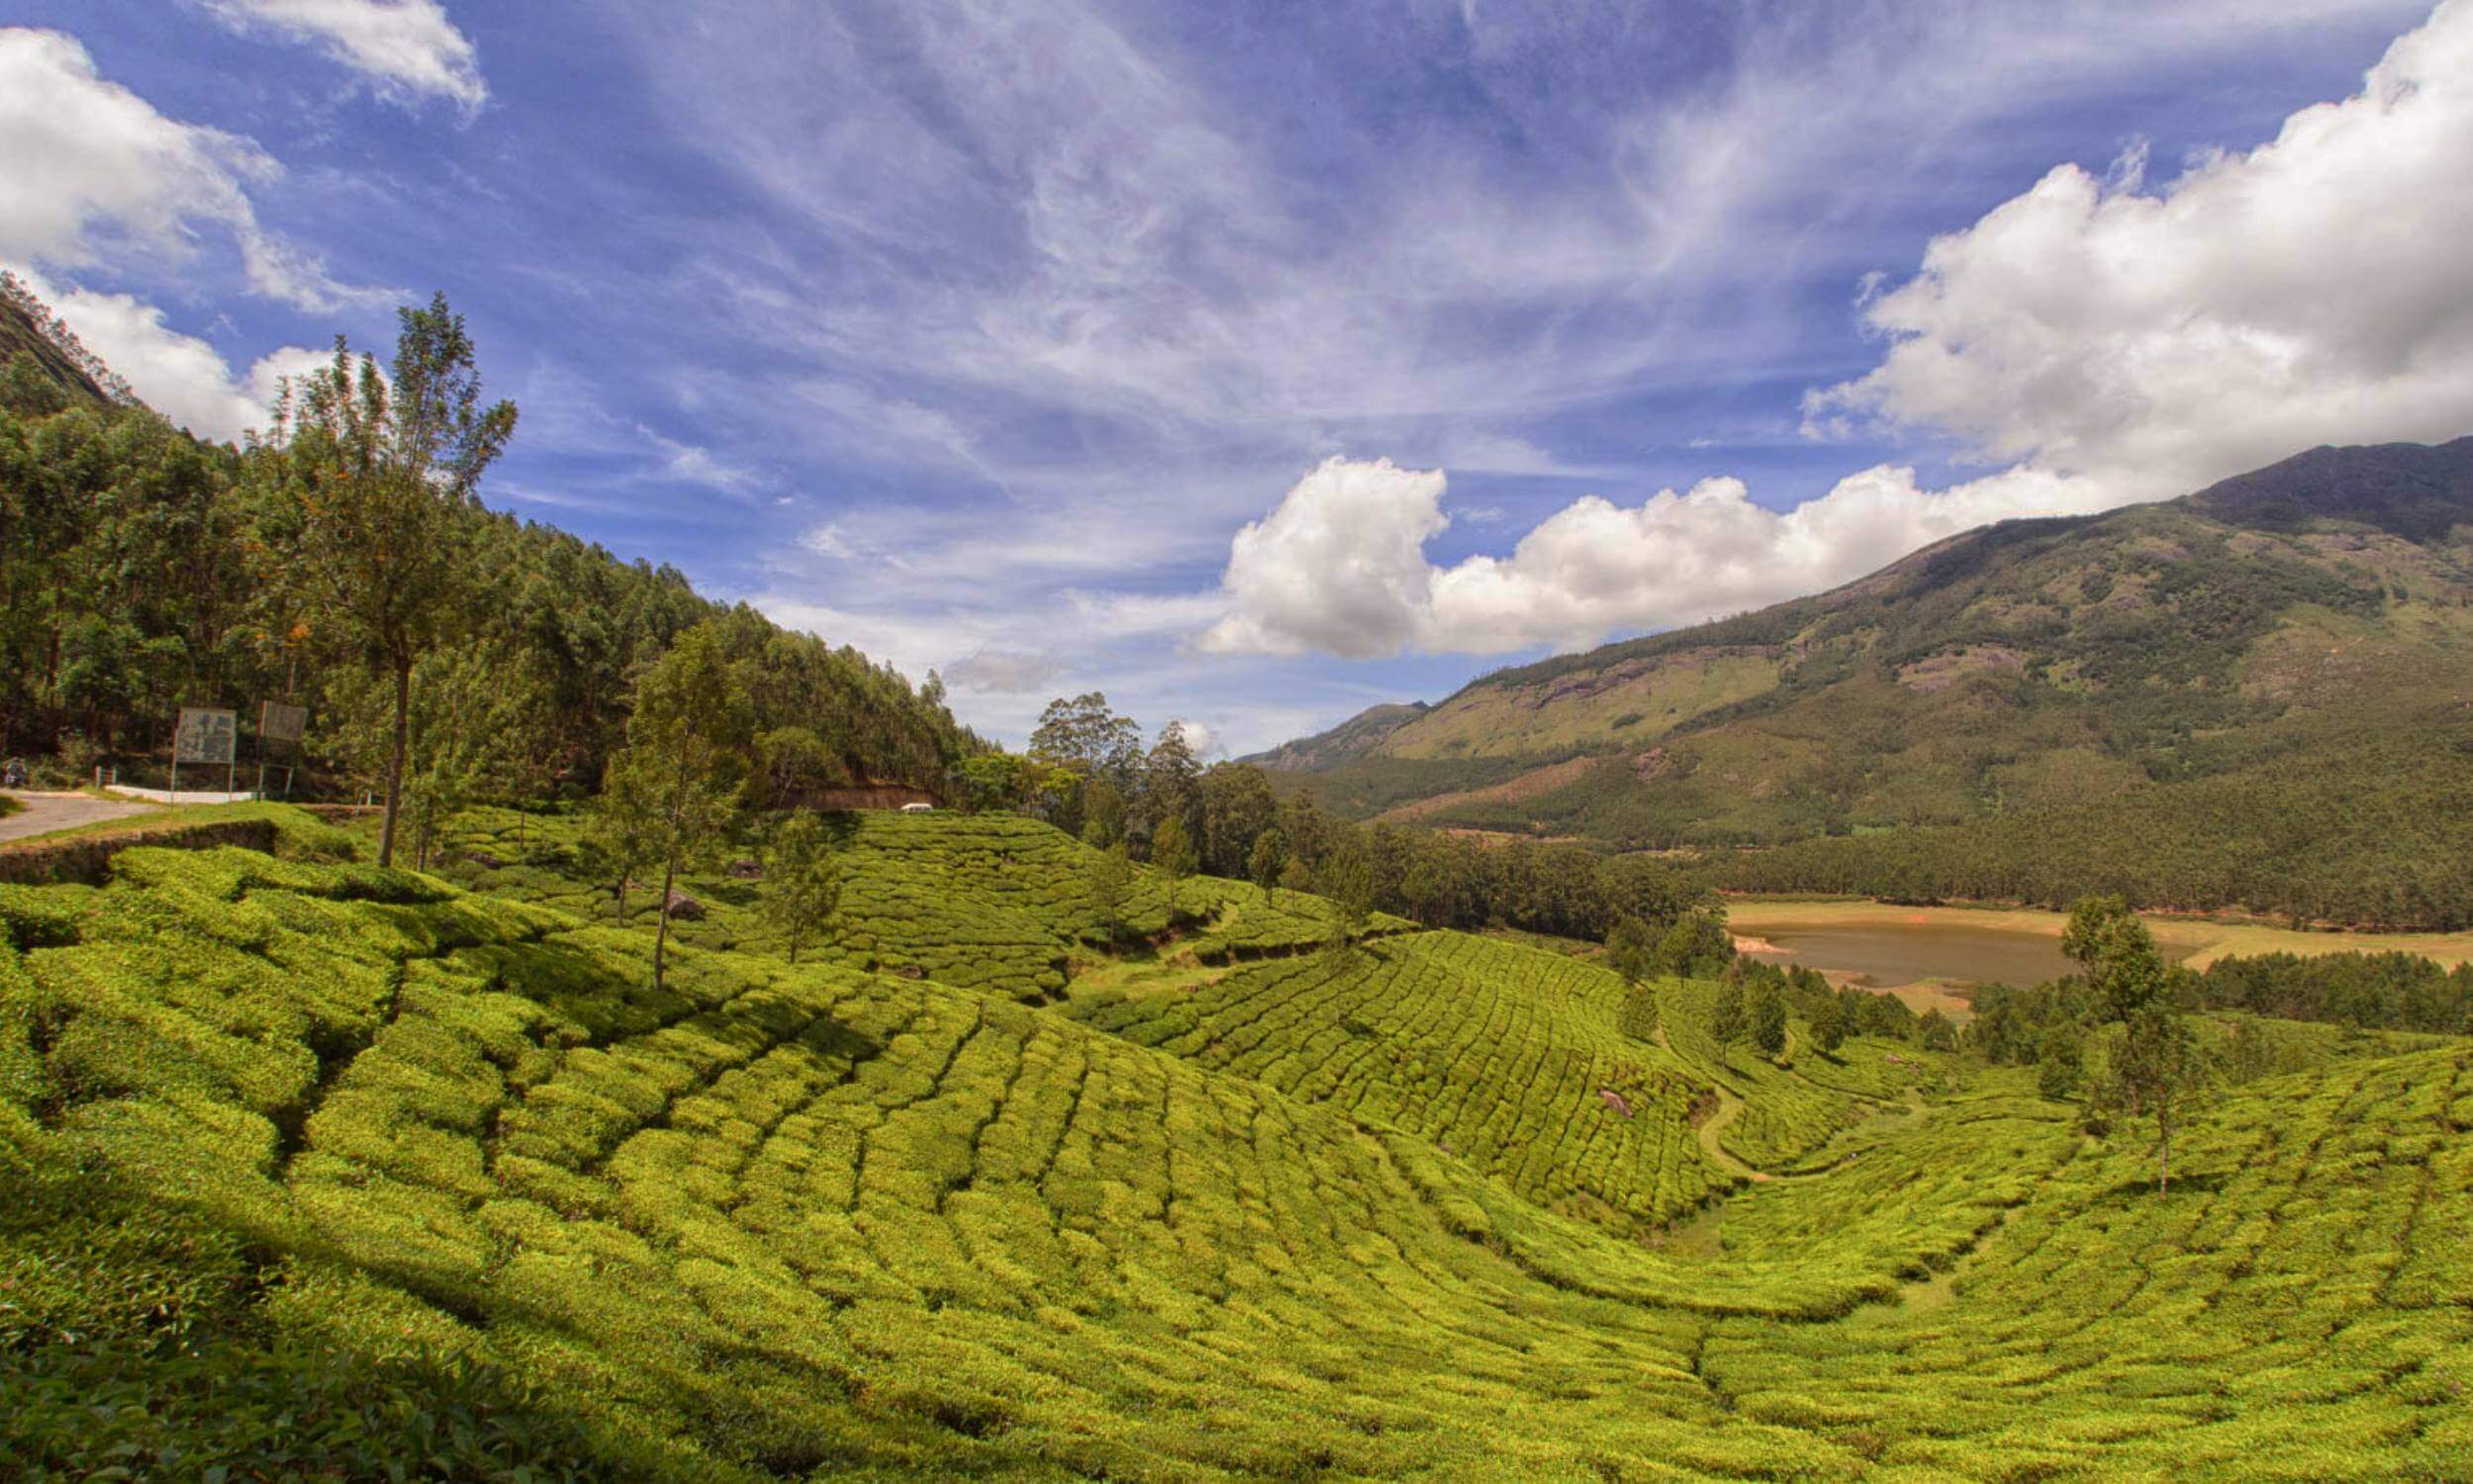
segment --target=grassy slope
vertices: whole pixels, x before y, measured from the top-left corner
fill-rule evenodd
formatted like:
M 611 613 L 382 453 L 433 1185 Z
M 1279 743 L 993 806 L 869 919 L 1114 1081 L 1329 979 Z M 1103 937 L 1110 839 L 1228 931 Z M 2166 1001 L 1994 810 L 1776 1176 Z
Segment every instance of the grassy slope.
M 587 1456 L 604 1472 L 776 1476 L 856 1465 L 890 1475 L 1644 1477 L 1690 1473 L 1982 1475 L 2129 1468 L 2270 1476 L 2448 1473 L 2473 1445 L 2463 1394 L 2473 1343 L 2473 1082 L 2461 1045 L 2400 1058 L 2339 1060 L 2245 1090 L 2185 1143 L 2174 1196 L 2142 1195 L 2143 1151 L 2085 1147 L 2018 1072 L 1965 1075 L 1881 1047 L 1775 1067 L 1706 1047 L 1695 985 L 1665 986 L 1665 1046 L 1627 1044 L 1679 1081 L 1722 1080 L 1777 1126 L 1737 1153 L 1819 1172 L 1757 1183 L 1720 1205 L 1713 1239 L 1660 1250 L 1526 1197 L 1610 1184 L 1623 1137 L 1639 1166 L 1675 1153 L 1666 1124 L 1527 1139 L 1532 1077 L 1498 1059 L 1611 1057 L 1603 975 L 1571 958 L 1444 933 L 1385 941 L 1289 1014 L 1302 1027 L 1341 994 L 1386 1026 L 1368 1048 L 1400 1071 L 1310 1079 L 1334 1059 L 1273 1026 L 1267 998 L 1317 960 L 1274 962 L 1135 1004 L 1213 1006 L 1294 1049 L 1269 1061 L 1204 1037 L 1180 1056 L 1095 1029 L 1104 998 L 1042 1010 L 998 993 L 745 951 L 687 947 L 666 992 L 647 988 L 647 934 L 405 875 L 222 852 L 138 851 L 109 887 L 0 888 L 0 1178 L 74 1200 L 12 1204 L 0 1231 L 12 1354 L 109 1353 L 157 1410 L 79 1420 L 38 1406 L 35 1369 L 0 1376 L 0 1445 L 51 1463 L 201 1437 L 227 1410 L 189 1408 L 161 1307 L 118 1299 L 227 1266 L 244 1323 L 218 1357 L 304 1350 L 473 1411 L 506 1457 Z M 45 1212 L 107 1208 L 119 1188 L 195 1225 L 187 1245 L 149 1246 Z M 888 820 L 871 861 L 942 853 L 956 889 L 977 889 L 960 829 Z

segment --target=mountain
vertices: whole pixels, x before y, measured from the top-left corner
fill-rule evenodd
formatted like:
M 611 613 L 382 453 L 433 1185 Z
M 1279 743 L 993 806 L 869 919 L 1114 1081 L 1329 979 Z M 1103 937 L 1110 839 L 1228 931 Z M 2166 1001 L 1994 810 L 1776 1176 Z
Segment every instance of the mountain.
M 1334 746 L 1368 718 L 1264 757 L 1344 813 L 1645 847 L 1765 845 L 2080 807 L 2262 766 L 2303 756 L 2339 760 L 2367 734 L 2390 740 L 2460 723 L 2473 683 L 2473 437 L 2445 444 L 2320 448 L 2175 501 L 2085 516 L 2007 521 L 1953 536 L 1842 589 L 1743 615 L 1494 673 L 1383 729 L 1372 745 Z
M 1287 742 L 1268 752 L 1247 756 L 1237 761 L 1282 770 L 1311 770 L 1325 768 L 1367 755 L 1379 749 L 1394 732 L 1425 715 L 1429 708 L 1424 702 L 1383 703 L 1368 708 L 1327 731 Z
M 55 385 L 70 403 L 99 405 L 136 400 L 126 386 L 85 349 L 72 332 L 12 274 L 0 270 L 0 368 L 11 367 L 22 354 L 29 359 L 37 376 Z

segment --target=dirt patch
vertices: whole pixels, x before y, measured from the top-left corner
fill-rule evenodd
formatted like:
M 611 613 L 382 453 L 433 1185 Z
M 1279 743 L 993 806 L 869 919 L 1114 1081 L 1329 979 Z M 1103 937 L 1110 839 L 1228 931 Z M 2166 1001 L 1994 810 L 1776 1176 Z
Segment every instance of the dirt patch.
M 2019 651 L 1998 645 L 1971 645 L 1938 653 L 1900 668 L 1898 682 L 1913 693 L 1931 694 L 1946 690 L 1974 675 L 2016 674 L 2024 669 L 2027 657 Z
M 1485 802 L 1515 802 L 1537 797 L 1579 781 L 1602 760 L 1583 756 L 1527 772 L 1503 783 L 1480 788 L 1444 793 L 1402 804 L 1378 816 L 1377 822 L 1405 822 L 1430 816 L 1464 804 Z
M 1653 784 L 1676 774 L 1682 766 L 1682 759 L 1672 756 L 1665 747 L 1655 747 L 1634 757 L 1631 762 L 1635 776 L 1642 784 Z

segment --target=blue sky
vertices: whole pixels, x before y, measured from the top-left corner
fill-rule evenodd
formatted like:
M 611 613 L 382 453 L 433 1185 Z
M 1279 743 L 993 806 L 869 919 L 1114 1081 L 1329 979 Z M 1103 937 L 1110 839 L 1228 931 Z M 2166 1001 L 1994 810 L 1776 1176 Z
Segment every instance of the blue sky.
M 518 400 L 523 423 L 488 497 L 904 667 L 945 671 L 964 718 L 1016 741 L 1048 696 L 1098 688 L 1150 725 L 1184 716 L 1242 751 L 1550 650 L 1755 605 L 1849 578 L 1963 523 L 2162 497 L 2313 443 L 2473 432 L 2463 183 L 2473 162 L 2468 6 L 2301 0 L 2237 3 L 1180 6 L 303 0 L 17 0 L 1 12 L 0 139 L 0 259 L 30 273 L 151 402 L 203 431 L 229 436 L 306 346 L 390 339 L 392 304 L 441 287 L 471 321 L 492 390 Z

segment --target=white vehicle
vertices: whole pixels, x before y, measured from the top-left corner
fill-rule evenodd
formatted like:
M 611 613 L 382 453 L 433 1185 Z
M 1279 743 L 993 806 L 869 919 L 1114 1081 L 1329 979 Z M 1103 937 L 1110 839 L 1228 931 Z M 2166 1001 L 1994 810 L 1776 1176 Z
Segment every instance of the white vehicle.
M 910 802 L 901 805 L 900 812 L 906 814 L 923 814 L 933 812 L 935 807 L 931 802 Z

